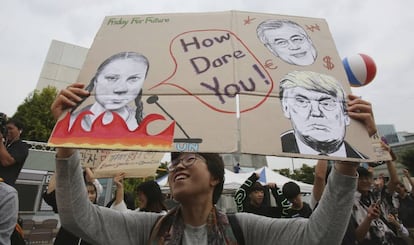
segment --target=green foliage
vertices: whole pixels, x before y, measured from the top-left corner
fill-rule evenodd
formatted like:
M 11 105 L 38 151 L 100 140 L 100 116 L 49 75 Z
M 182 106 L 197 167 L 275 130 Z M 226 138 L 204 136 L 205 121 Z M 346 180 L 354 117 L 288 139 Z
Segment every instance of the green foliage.
M 25 140 L 43 142 L 47 142 L 47 141 L 56 122 L 54 119 L 50 109 L 50 107 L 56 97 L 58 92 L 56 88 L 52 86 L 48 86 L 41 91 L 36 90 L 27 97 L 24 101 L 18 108 L 16 112 L 13 116 L 24 124 L 24 129 L 22 133 L 21 138 Z
M 290 178 L 290 169 L 288 168 L 282 168 L 284 169 L 280 169 L 276 171 L 280 173 L 278 174 L 280 174 L 289 178 Z
M 161 163 L 156 172 L 157 174 L 156 179 L 158 179 L 168 174 L 167 166 L 168 162 L 161 162 Z
M 314 175 L 315 167 L 312 167 L 304 163 L 300 169 L 295 169 L 293 173 L 291 173 L 289 168 L 285 168 L 283 169 L 277 170 L 280 174 L 292 179 L 306 183 L 311 184 L 313 184 L 314 180 Z
M 408 169 L 412 177 L 414 174 L 414 149 L 409 149 L 399 154 L 399 159 L 402 164 Z

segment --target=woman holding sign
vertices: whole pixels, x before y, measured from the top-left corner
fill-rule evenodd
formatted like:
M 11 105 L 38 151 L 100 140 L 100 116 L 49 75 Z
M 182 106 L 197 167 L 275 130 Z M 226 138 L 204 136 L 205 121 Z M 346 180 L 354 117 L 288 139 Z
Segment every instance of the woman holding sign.
M 295 244 L 340 244 L 350 218 L 353 202 L 353 197 L 357 183 L 357 170 L 358 163 L 342 162 L 337 162 L 329 177 L 322 197 L 318 207 L 309 219 L 275 219 L 247 213 L 238 213 L 229 216 L 216 209 L 215 205 L 220 197 L 223 189 L 224 179 L 224 163 L 219 154 L 213 153 L 184 152 L 171 154 L 171 162 L 168 166 L 169 174 L 169 182 L 172 194 L 179 203 L 177 207 L 171 210 L 165 215 L 146 212 L 122 212 L 102 207 L 95 206 L 89 202 L 85 194 L 76 191 L 83 187 L 82 175 L 78 150 L 69 148 L 58 148 L 56 156 L 57 190 L 57 200 L 60 208 L 59 213 L 62 224 L 72 232 L 95 244 L 203 244 Z M 76 105 L 89 92 L 83 89 L 84 84 L 74 84 L 61 91 L 51 108 L 55 118 L 59 118 L 64 111 Z M 371 105 L 357 97 L 349 97 L 348 112 L 350 116 L 364 123 L 367 128 L 375 129 Z
M 81 112 L 87 111 L 91 112 L 83 116 L 81 123 L 83 129 L 90 131 L 93 124 L 98 117 L 102 115 L 102 123 L 105 125 L 111 123 L 114 118 L 114 113 L 120 116 L 125 122 L 129 130 L 136 130 L 143 117 L 143 102 L 141 101 L 143 84 L 146 77 L 149 66 L 148 59 L 141 54 L 133 52 L 122 52 L 114 55 L 105 60 L 98 68 L 90 83 L 86 89 L 91 92 L 95 89 L 95 103 L 85 107 L 71 115 L 70 128 Z M 129 105 L 133 100 L 135 103 L 135 107 Z

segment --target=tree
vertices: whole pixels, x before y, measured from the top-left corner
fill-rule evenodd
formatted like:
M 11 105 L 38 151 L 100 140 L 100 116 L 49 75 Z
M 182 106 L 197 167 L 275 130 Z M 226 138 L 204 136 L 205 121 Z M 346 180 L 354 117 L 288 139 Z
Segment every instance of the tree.
M 400 162 L 408 169 L 412 177 L 414 174 L 414 149 L 409 149 L 399 154 L 399 156 Z
M 161 162 L 159 167 L 158 168 L 156 172 L 157 174 L 156 179 L 158 179 L 168 174 L 168 172 L 167 168 L 168 162 Z
M 47 142 L 50 135 L 56 122 L 54 119 L 50 109 L 50 107 L 56 97 L 58 92 L 56 88 L 52 86 L 48 86 L 41 91 L 37 90 L 30 94 L 18 108 L 16 112 L 12 117 L 22 122 L 24 126 L 24 129 L 22 133 L 21 138 L 25 140 L 43 142 Z
M 292 179 L 295 180 L 310 184 L 313 184 L 314 178 L 314 173 L 315 167 L 312 167 L 304 163 L 300 169 L 295 169 L 292 174 L 289 168 L 286 168 L 277 170 L 280 174 Z
M 300 169 L 296 169 L 294 170 L 294 174 L 292 175 L 293 179 L 306 183 L 311 184 L 313 184 L 314 180 L 314 173 L 315 167 L 310 167 L 309 165 L 305 164 L 304 163 Z
M 275 170 L 280 174 L 289 178 L 290 178 L 290 169 L 288 168 L 282 168 L 284 169 Z

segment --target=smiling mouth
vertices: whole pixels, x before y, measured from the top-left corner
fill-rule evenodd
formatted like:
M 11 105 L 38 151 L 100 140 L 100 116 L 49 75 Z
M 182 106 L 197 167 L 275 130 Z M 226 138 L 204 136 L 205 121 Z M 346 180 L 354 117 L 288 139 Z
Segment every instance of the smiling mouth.
M 294 56 L 296 58 L 301 58 L 305 56 L 306 56 L 307 52 L 302 52 L 300 53 L 292 54 L 292 56 Z
M 174 177 L 174 182 L 181 181 L 186 179 L 190 177 L 189 176 L 184 174 L 179 174 Z

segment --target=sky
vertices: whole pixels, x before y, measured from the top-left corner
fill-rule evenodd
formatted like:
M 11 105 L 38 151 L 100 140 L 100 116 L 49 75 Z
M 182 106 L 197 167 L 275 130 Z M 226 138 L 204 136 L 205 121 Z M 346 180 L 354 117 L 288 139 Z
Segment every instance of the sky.
M 2 76 L 0 95 L 0 111 L 10 116 L 16 112 L 17 108 L 35 88 L 52 39 L 57 40 L 89 48 L 105 16 L 112 15 L 135 15 L 161 13 L 202 12 L 235 10 L 320 18 L 326 19 L 339 54 L 343 58 L 359 53 L 367 54 L 373 58 L 377 66 L 376 79 L 364 87 L 352 88 L 353 93 L 372 103 L 377 124 L 394 124 L 397 131 L 414 132 L 414 117 L 409 108 L 414 105 L 414 80 L 414 69 L 408 66 L 414 63 L 414 46 L 411 39 L 414 35 L 412 30 L 414 2 L 403 0 L 388 1 L 384 0 L 366 0 L 362 1 L 352 0 L 288 0 L 166 0 L 143 1 L 135 0 L 70 0 L 55 1 L 49 0 L 3 0 L 0 10 L 0 69 Z

